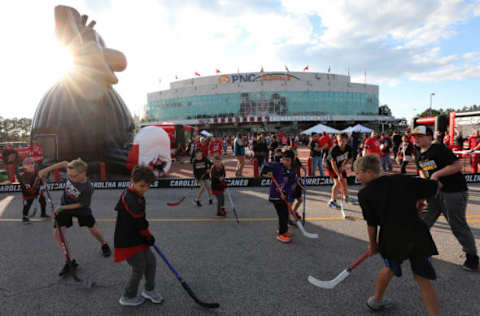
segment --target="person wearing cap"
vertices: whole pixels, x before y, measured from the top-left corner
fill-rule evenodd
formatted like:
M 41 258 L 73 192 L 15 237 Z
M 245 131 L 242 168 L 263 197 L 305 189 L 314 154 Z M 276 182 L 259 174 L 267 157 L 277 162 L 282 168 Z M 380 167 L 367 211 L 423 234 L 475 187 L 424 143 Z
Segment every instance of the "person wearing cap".
M 275 207 L 279 220 L 279 227 L 276 239 L 283 243 L 289 243 L 293 240 L 291 238 L 293 234 L 288 229 L 288 224 L 289 212 L 287 203 L 292 203 L 294 200 L 294 192 L 297 185 L 297 175 L 294 162 L 295 156 L 294 152 L 291 150 L 286 150 L 283 154 L 280 162 L 272 162 L 264 164 L 261 174 L 269 177 L 273 176 L 280 186 L 282 192 L 279 192 L 272 180 L 270 187 L 269 200 Z
M 38 176 L 38 169 L 33 159 L 29 157 L 24 159 L 23 164 L 23 170 L 21 173 L 17 168 L 16 175 L 21 187 L 22 193 L 23 205 L 22 218 L 22 222 L 26 224 L 30 222 L 28 215 L 31 206 L 40 193 L 39 201 L 41 208 L 41 218 L 47 219 L 49 217 L 46 213 L 46 201 L 42 191 L 40 191 L 40 180 Z
M 443 186 L 438 194 L 435 197 L 427 199 L 429 207 L 428 211 L 422 213 L 422 218 L 429 227 L 433 226 L 439 216 L 443 214 L 457 239 L 462 246 L 463 250 L 466 254 L 466 260 L 462 267 L 468 271 L 478 271 L 479 262 L 474 237 L 466 221 L 466 210 L 468 198 L 468 190 L 465 178 L 461 172 L 462 166 L 458 159 L 450 149 L 441 144 L 433 143 L 433 133 L 431 129 L 425 126 L 416 126 L 408 136 L 414 136 L 416 145 L 421 149 L 416 152 L 415 160 L 421 177 L 427 179 L 435 180 L 441 182 Z

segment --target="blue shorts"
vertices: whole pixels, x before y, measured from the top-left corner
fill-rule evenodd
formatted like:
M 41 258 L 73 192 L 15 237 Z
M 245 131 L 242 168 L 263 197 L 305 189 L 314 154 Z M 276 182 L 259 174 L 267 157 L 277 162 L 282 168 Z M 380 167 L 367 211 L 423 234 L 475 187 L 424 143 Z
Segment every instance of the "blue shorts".
M 432 280 L 436 280 L 436 273 L 433 266 L 431 262 L 431 257 L 411 257 L 409 259 L 412 270 L 413 273 L 427 279 Z M 395 276 L 400 277 L 402 276 L 402 272 L 401 265 L 404 260 L 385 259 L 385 266 L 391 270 Z

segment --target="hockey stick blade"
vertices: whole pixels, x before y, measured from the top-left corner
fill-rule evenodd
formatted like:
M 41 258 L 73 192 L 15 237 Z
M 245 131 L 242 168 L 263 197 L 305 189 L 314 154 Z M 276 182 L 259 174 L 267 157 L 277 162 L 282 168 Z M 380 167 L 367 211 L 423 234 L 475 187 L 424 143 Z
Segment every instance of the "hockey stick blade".
M 317 279 L 312 276 L 308 276 L 308 281 L 313 285 L 321 288 L 328 289 L 332 289 L 350 275 L 350 273 L 347 268 L 346 270 L 345 268 L 338 276 L 332 280 L 328 281 L 322 281 Z
M 75 274 L 77 273 L 73 271 L 69 273 L 75 281 L 76 282 L 80 284 L 81 286 L 89 289 L 93 287 L 95 284 L 96 283 L 90 280 L 85 279 L 81 279 Z
M 231 191 L 227 191 L 227 194 L 229 198 L 232 208 L 232 210 L 236 218 L 237 224 L 239 224 L 239 219 L 238 215 L 236 211 L 235 204 L 234 206 L 232 198 L 230 192 Z
M 297 226 L 304 236 L 308 238 L 315 239 L 319 237 L 319 235 L 315 233 L 311 233 L 307 232 L 303 226 L 301 221 L 299 220 L 296 221 Z
M 315 278 L 311 276 L 308 277 L 308 281 L 315 286 L 327 289 L 332 289 L 337 285 L 344 280 L 350 275 L 352 270 L 354 269 L 370 256 L 368 249 L 364 254 L 353 263 L 344 270 L 332 280 L 328 281 L 322 281 Z
M 175 202 L 167 202 L 167 205 L 170 206 L 177 206 L 182 203 L 185 199 L 187 197 L 183 196 L 179 201 Z
M 201 301 L 195 294 L 193 291 L 185 281 L 183 280 L 181 283 L 182 286 L 193 300 L 198 304 L 203 307 L 213 309 L 213 308 L 217 308 L 220 306 L 219 303 L 209 303 Z

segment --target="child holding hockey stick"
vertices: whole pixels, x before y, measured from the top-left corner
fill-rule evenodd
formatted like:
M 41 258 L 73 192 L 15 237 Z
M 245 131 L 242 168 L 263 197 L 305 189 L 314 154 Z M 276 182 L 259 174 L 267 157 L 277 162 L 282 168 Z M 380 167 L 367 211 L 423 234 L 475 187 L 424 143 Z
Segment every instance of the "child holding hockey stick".
M 225 178 L 226 173 L 225 172 L 225 168 L 223 164 L 222 165 L 222 160 L 220 156 L 216 155 L 213 159 L 213 166 L 210 172 L 211 180 L 211 188 L 213 193 L 217 199 L 218 204 L 217 205 L 217 216 L 225 217 L 226 216 L 224 192 L 227 185 Z
M 340 187 L 341 191 L 341 198 L 345 200 L 346 203 L 356 204 L 356 201 L 348 196 L 348 192 L 346 168 L 347 164 L 352 160 L 352 148 L 347 144 L 348 140 L 348 136 L 345 134 L 337 134 L 337 141 L 339 143 L 331 148 L 327 157 L 327 167 L 326 169 L 327 173 L 334 182 L 331 192 L 331 198 L 328 204 L 329 207 L 333 207 L 339 209 L 342 207 L 337 203 L 336 199 Z
M 149 223 L 146 218 L 146 203 L 144 195 L 156 178 L 154 174 L 150 168 L 146 166 L 136 166 L 132 172 L 130 180 L 130 185 L 122 194 L 115 208 L 117 215 L 114 237 L 114 262 L 120 262 L 126 260 L 131 268 L 131 273 L 130 278 L 119 301 L 122 306 L 136 306 L 142 304 L 146 298 L 157 304 L 164 302 L 159 292 L 155 290 L 156 260 L 149 247 L 154 245 L 155 239 L 148 229 Z M 144 275 L 145 277 L 145 287 L 140 296 L 137 295 L 139 283 Z
M 24 169 L 23 172 L 19 172 L 17 168 L 16 172 L 16 176 L 20 184 L 22 191 L 23 204 L 22 219 L 22 223 L 30 223 L 28 215 L 31 206 L 35 201 L 38 197 L 38 201 L 41 207 L 41 218 L 46 219 L 50 217 L 46 214 L 46 202 L 45 197 L 39 189 L 40 184 L 40 180 L 38 176 L 38 170 L 37 166 L 32 158 L 29 157 L 24 159 L 23 164 Z
M 294 207 L 293 205 L 293 210 L 295 213 L 298 219 L 302 219 L 302 217 L 298 214 L 297 210 L 304 201 L 302 196 L 303 192 L 305 189 L 302 183 L 301 182 L 301 170 L 303 169 L 305 174 L 306 173 L 303 167 L 301 162 L 298 157 L 296 152 L 293 148 L 292 151 L 293 152 L 295 156 L 294 163 L 294 168 L 296 172 L 297 176 L 297 183 L 294 190 L 293 195 L 294 200 L 296 201 Z M 289 218 L 289 224 L 293 226 L 296 226 L 295 219 L 293 221 Z
M 416 281 L 420 288 L 424 303 L 430 316 L 439 315 L 439 306 L 437 296 L 430 280 L 436 280 L 436 274 L 431 262 L 431 256 L 438 254 L 437 249 L 427 226 L 420 217 L 417 208 L 417 201 L 435 195 L 442 185 L 437 181 L 415 178 L 403 175 L 381 176 L 380 158 L 375 154 L 369 154 L 355 161 L 354 169 L 360 182 L 366 186 L 359 191 L 358 196 L 364 218 L 367 222 L 369 241 L 370 239 L 369 252 L 370 256 L 380 252 L 385 262 L 385 267 L 379 272 L 374 296 L 370 297 L 367 302 L 367 306 L 374 311 L 385 309 L 391 304 L 383 299 L 385 290 L 394 275 L 398 277 L 402 275 L 401 265 L 404 260 L 409 260 Z M 380 225 L 380 231 L 377 237 L 377 229 Z
M 62 243 L 56 225 L 58 224 L 65 236 L 65 229 L 72 226 L 72 218 L 76 216 L 80 227 L 86 226 L 94 237 L 101 245 L 101 249 L 104 257 L 108 257 L 112 254 L 110 248 L 103 238 L 95 223 L 95 219 L 90 208 L 91 200 L 94 190 L 92 185 L 87 177 L 87 163 L 79 158 L 70 162 L 64 161 L 43 169 L 39 171 L 39 177 L 44 178 L 51 171 L 58 169 L 66 168 L 68 178 L 65 184 L 65 188 L 61 200 L 61 205 L 56 208 L 55 213 L 55 222 L 53 232 L 56 241 L 59 248 L 63 251 Z M 78 265 L 76 261 L 72 258 L 72 264 L 67 261 L 59 274 L 61 277 L 71 269 L 75 269 Z
M 200 187 L 196 197 L 193 202 L 195 206 L 201 207 L 202 205 L 200 201 L 201 196 L 206 189 L 207 191 L 210 205 L 213 203 L 212 198 L 212 193 L 209 181 L 209 172 L 211 168 L 212 164 L 210 160 L 203 156 L 202 149 L 198 148 L 195 152 L 195 157 L 192 162 L 194 176 L 196 180 Z
M 282 192 L 278 191 L 272 180 L 270 187 L 269 201 L 272 202 L 277 212 L 279 220 L 279 227 L 276 239 L 283 243 L 289 243 L 292 241 L 291 237 L 293 234 L 288 231 L 288 219 L 289 215 L 288 205 L 284 202 L 285 198 L 289 203 L 293 202 L 293 194 L 297 181 L 296 172 L 293 164 L 294 154 L 292 150 L 286 150 L 283 154 L 281 162 L 277 162 L 265 163 L 262 171 L 262 175 L 267 175 L 269 178 L 273 176 L 280 186 Z

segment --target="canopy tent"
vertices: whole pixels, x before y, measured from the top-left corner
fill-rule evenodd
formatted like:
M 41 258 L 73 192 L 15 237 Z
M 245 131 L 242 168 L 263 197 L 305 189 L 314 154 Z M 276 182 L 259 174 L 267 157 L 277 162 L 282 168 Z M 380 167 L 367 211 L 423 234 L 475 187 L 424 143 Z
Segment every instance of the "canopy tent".
M 341 131 L 344 132 L 353 132 L 364 133 L 368 133 L 372 132 L 372 129 L 366 127 L 361 125 L 362 124 L 358 124 L 352 127 L 346 128 L 351 130 L 347 131 Z
M 340 132 L 342 133 L 347 133 L 352 132 L 353 126 L 350 126 L 345 129 Z
M 332 134 L 336 134 L 341 132 L 338 130 L 322 124 L 318 124 L 300 133 L 302 134 L 306 134 L 308 135 L 314 132 L 316 133 L 320 133 L 324 132 Z
M 209 137 L 213 136 L 214 135 L 205 130 L 203 130 L 199 133 L 204 136 Z

